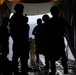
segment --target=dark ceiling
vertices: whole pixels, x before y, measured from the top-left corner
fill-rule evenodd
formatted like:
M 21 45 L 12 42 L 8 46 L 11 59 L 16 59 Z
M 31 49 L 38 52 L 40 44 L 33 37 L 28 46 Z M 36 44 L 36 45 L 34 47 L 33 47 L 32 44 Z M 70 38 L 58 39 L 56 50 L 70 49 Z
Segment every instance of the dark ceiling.
M 7 0 L 10 1 L 17 2 L 28 3 L 40 3 L 49 2 L 56 1 L 60 1 L 58 0 Z
M 27 14 L 27 15 L 38 15 L 39 14 L 49 13 L 50 12 L 50 9 L 51 7 L 56 5 L 57 6 L 62 0 L 58 0 L 57 2 L 56 0 L 52 0 L 50 2 L 44 2 L 44 0 L 41 0 L 41 1 L 39 0 L 38 1 L 40 1 L 39 3 L 37 2 L 37 3 L 35 3 L 36 2 L 35 0 L 27 0 L 30 1 L 30 3 L 26 3 L 26 1 L 25 2 L 19 2 L 24 0 L 10 0 L 9 1 L 7 0 L 7 1 L 5 1 L 6 4 L 10 10 L 10 9 L 11 13 L 14 13 L 15 11 L 14 11 L 14 7 L 17 3 L 20 3 L 23 4 L 24 7 L 24 11 L 23 14 Z M 33 1 L 32 4 L 31 1 Z M 48 1 L 48 0 L 47 1 Z M 34 2 L 35 1 L 35 2 Z M 33 3 L 34 2 L 34 3 Z

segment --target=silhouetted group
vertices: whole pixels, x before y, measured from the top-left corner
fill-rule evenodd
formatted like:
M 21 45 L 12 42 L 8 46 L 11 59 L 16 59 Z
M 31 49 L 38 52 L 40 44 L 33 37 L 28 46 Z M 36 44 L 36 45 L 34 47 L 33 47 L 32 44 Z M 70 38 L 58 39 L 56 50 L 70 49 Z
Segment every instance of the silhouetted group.
M 12 72 L 13 70 L 14 75 L 28 75 L 28 69 L 29 71 L 28 63 L 30 47 L 29 42 L 29 33 L 30 27 L 28 23 L 29 18 L 28 18 L 26 14 L 24 17 L 23 13 L 24 7 L 22 4 L 16 4 L 14 8 L 15 12 L 13 16 L 12 16 L 10 20 L 8 19 L 10 18 L 5 18 L 3 22 L 3 24 L 0 28 L 0 42 L 2 53 L 2 65 L 6 68 L 2 69 L 2 71 L 3 75 L 12 75 Z M 38 18 L 37 21 L 37 26 L 33 29 L 32 33 L 35 37 L 36 51 L 37 62 L 39 65 L 39 54 L 43 54 L 45 57 L 45 65 L 46 63 L 45 68 L 48 70 L 49 74 L 50 75 L 55 75 L 56 73 L 56 64 L 55 66 L 56 61 L 60 60 L 61 58 L 62 65 L 64 69 L 64 74 L 68 74 L 68 68 L 67 64 L 68 58 L 67 59 L 65 51 L 64 36 L 65 36 L 64 33 L 66 33 L 65 28 L 66 27 L 69 31 L 69 25 L 64 18 L 59 16 L 59 11 L 58 7 L 54 6 L 50 9 L 50 13 L 52 14 L 52 18 L 51 18 L 46 14 L 43 15 L 41 20 L 41 18 Z M 12 67 L 8 66 L 9 64 L 9 60 L 7 58 L 7 54 L 9 53 L 8 44 L 8 40 L 9 36 L 11 36 L 13 40 L 13 54 L 12 63 Z M 20 58 L 21 64 L 21 73 L 19 73 L 18 63 L 18 59 Z M 9 22 L 10 29 L 10 33 L 8 33 L 8 27 L 7 29 L 8 23 Z M 51 65 L 50 68 L 49 66 L 49 61 Z M 12 71 L 11 72 L 9 72 L 11 68 L 12 68 Z M 49 72 L 49 68 L 51 69 L 51 72 Z
M 66 20 L 62 17 L 59 16 L 59 11 L 58 7 L 54 6 L 50 9 L 51 15 L 52 13 L 52 18 L 51 18 L 46 14 L 45 13 L 42 17 L 42 21 L 39 17 L 39 19 L 37 19 L 37 24 L 38 24 L 34 29 L 32 33 L 34 36 L 35 34 L 35 40 L 37 56 L 38 57 L 37 60 L 39 63 L 39 54 L 43 54 L 45 57 L 45 65 L 46 63 L 45 67 L 49 72 L 49 67 L 51 70 L 52 71 L 48 74 L 52 75 L 55 75 L 56 73 L 56 64 L 55 66 L 56 62 L 57 61 L 61 59 L 62 65 L 64 69 L 64 74 L 68 74 L 68 68 L 67 64 L 68 58 L 66 56 L 65 49 L 64 36 L 66 35 L 64 35 L 66 32 L 65 28 L 69 29 L 67 30 L 70 31 L 70 27 Z M 42 22 L 43 19 L 43 24 Z M 49 63 L 50 60 L 50 64 Z M 49 65 L 51 64 L 51 66 Z

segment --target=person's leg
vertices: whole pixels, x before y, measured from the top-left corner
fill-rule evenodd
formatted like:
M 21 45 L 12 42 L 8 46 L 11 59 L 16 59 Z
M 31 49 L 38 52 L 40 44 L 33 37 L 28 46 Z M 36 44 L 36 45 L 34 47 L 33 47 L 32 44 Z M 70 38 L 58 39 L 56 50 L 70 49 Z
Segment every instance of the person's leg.
M 9 75 L 9 74 L 8 70 L 9 72 L 9 67 L 8 60 L 5 55 L 4 55 L 2 59 L 2 64 L 3 68 L 2 69 L 3 75 Z
M 67 62 L 67 58 L 65 54 L 66 53 L 64 53 L 61 58 L 62 65 L 64 69 L 64 74 L 68 74 L 68 67 Z
M 28 54 L 29 56 L 28 52 L 22 52 L 20 56 L 21 62 L 21 75 L 28 75 Z
M 39 63 L 39 56 L 40 50 L 41 48 L 40 49 L 41 45 L 40 47 L 40 43 L 39 39 L 37 39 L 35 40 L 36 48 L 36 54 L 37 60 L 36 61 L 38 65 Z
M 12 68 L 13 66 L 14 75 L 17 75 L 18 73 L 18 58 L 19 57 L 15 56 L 15 54 L 13 54 L 13 64 Z
M 37 59 L 36 61 L 39 65 L 39 53 L 37 48 L 36 53 L 36 55 Z
M 39 51 L 37 49 L 36 54 L 37 59 L 36 62 L 36 67 L 39 72 Z
M 49 59 L 47 54 L 45 54 L 45 67 L 48 71 L 49 69 Z
M 55 75 L 56 73 L 56 67 L 54 59 L 53 61 L 50 61 L 51 65 L 51 71 L 50 75 Z

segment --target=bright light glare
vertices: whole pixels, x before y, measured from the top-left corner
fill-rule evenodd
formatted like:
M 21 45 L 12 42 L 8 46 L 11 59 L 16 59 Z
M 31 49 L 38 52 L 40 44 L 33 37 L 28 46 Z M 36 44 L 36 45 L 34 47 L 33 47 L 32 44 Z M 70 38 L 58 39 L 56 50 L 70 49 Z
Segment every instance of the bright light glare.
M 29 17 L 28 23 L 30 27 L 29 36 L 30 37 L 34 38 L 34 35 L 33 37 L 32 32 L 34 28 L 37 24 L 37 19 L 40 18 L 42 19 L 42 16 L 45 14 L 39 14 L 41 15 L 36 15 L 28 16 L 27 14 L 28 19 Z M 52 17 L 51 13 L 44 13 L 46 14 L 51 18 Z M 9 18 L 11 18 L 13 14 L 14 13 L 11 13 Z M 43 21 L 42 20 L 42 22 L 43 22 Z
M 39 18 L 43 18 L 41 17 L 45 14 L 42 14 L 40 15 L 28 16 L 29 20 L 29 22 L 28 22 L 30 26 L 30 31 L 29 36 L 32 36 L 33 38 L 32 31 L 33 29 L 36 25 L 36 20 Z M 64 38 L 65 45 L 68 51 L 68 59 L 75 60 L 71 51 L 68 45 L 68 43 L 65 37 Z M 10 47 L 9 46 L 10 49 L 8 50 L 11 50 L 12 45 L 13 41 L 11 37 L 9 37 L 9 39 L 10 43 L 9 41 Z M 8 56 L 8 57 L 11 61 L 12 57 L 12 51 L 9 51 L 10 52 Z M 42 59 L 43 64 L 46 64 L 44 63 L 45 61 L 44 56 L 40 55 L 41 61 Z M 49 13 L 45 13 L 48 14 L 51 19 L 52 15 Z M 11 13 L 9 18 L 12 18 L 10 17 L 14 14 L 12 13 Z M 67 48 L 67 46 L 68 46 L 68 47 Z
M 14 13 L 11 13 L 9 18 L 11 18 Z
M 29 23 L 36 23 L 37 19 L 40 18 L 42 19 L 42 16 L 45 14 L 40 14 L 40 15 L 28 16 L 29 18 Z M 44 13 L 47 14 L 51 19 L 52 15 L 49 13 Z
M 29 23 L 36 23 L 37 19 L 40 18 L 42 19 L 42 16 L 45 14 L 42 14 L 38 15 L 28 16 L 29 20 L 28 24 Z M 51 19 L 52 15 L 49 13 L 44 13 L 47 14 Z M 11 13 L 9 18 L 11 18 L 14 13 Z

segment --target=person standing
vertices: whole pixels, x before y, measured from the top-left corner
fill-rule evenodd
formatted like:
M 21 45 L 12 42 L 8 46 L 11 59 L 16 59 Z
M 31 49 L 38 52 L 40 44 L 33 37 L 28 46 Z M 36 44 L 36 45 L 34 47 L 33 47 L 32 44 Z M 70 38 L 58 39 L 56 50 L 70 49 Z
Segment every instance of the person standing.
M 59 17 L 59 12 L 60 14 L 58 7 L 56 6 L 52 6 L 54 7 L 51 7 L 50 11 L 53 17 L 51 19 L 50 17 L 48 28 L 48 33 L 47 38 L 48 36 L 47 41 L 47 49 L 48 47 L 47 51 L 48 49 L 48 54 L 51 65 L 51 71 L 50 75 L 55 75 L 56 73 L 56 67 L 55 62 L 59 60 L 61 59 L 59 58 L 61 58 L 63 69 L 64 67 L 64 74 L 68 74 L 68 68 L 67 64 L 68 58 L 66 57 L 65 50 L 64 38 L 64 34 L 66 31 L 65 32 L 65 27 L 69 30 L 70 30 L 69 27 L 70 26 L 63 17 Z
M 27 70 L 28 66 L 29 50 L 29 25 L 27 24 L 28 20 L 28 17 L 24 16 L 23 15 L 24 6 L 21 4 L 16 4 L 14 8 L 15 12 L 13 16 L 11 17 L 10 22 L 10 34 L 13 40 L 13 59 L 12 57 L 13 61 L 13 67 L 14 75 L 18 75 L 19 74 L 18 65 L 18 59 L 20 56 L 21 64 L 21 75 L 28 75 L 28 68 Z
M 32 32 L 32 33 L 35 37 L 36 50 L 37 63 L 39 64 L 39 56 L 41 49 L 42 51 L 41 47 L 42 49 L 41 45 L 42 46 L 41 42 L 42 44 L 41 39 L 41 31 L 42 21 L 39 17 L 37 20 L 37 26 L 35 26 Z
M 47 41 L 49 33 L 48 31 L 48 27 L 50 18 L 49 15 L 45 14 L 42 16 L 43 23 L 42 26 L 42 33 L 41 31 L 42 35 L 42 44 L 43 52 L 45 59 L 45 64 L 44 69 L 45 67 L 48 71 L 49 69 L 49 64 L 48 51 L 47 44 L 49 43 Z
M 2 71 L 3 75 L 7 75 L 8 74 L 9 75 L 9 63 L 8 65 L 9 60 L 8 60 L 7 56 L 9 53 L 9 43 L 8 45 L 9 42 L 8 41 L 9 37 L 8 28 L 7 28 L 9 20 L 9 17 L 5 17 L 3 20 L 3 24 L 0 28 L 0 42 L 2 55 L 2 62 L 1 60 L 2 64 L 1 66 L 3 66 L 1 67 L 5 66 L 5 68 L 2 68 Z

